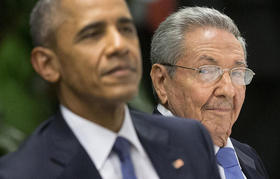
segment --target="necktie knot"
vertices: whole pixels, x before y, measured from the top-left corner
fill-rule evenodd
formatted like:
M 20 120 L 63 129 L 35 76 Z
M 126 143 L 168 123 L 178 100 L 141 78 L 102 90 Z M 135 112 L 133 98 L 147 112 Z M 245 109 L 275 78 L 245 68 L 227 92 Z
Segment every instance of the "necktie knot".
M 233 149 L 232 148 L 224 147 L 222 148 L 220 148 L 216 155 L 217 161 L 224 169 L 225 173 L 226 179 L 243 179 L 243 175 L 240 167 L 239 166 L 237 158 Z
M 220 165 L 224 168 L 228 168 L 230 167 L 237 166 L 238 164 L 237 158 L 236 158 L 234 150 L 232 148 L 224 147 L 225 148 L 220 148 L 217 154 L 216 155 L 217 160 Z
M 113 151 L 116 152 L 119 157 L 120 160 L 123 161 L 128 157 L 129 157 L 130 151 L 130 144 L 127 139 L 124 138 L 119 136 L 119 138 L 118 136 L 113 147 Z

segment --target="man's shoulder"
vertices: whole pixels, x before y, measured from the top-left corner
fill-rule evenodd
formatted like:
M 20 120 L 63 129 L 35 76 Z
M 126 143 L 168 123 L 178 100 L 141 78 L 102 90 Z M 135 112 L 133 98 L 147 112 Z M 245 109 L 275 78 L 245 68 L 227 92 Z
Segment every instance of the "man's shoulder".
M 251 157 L 252 159 L 256 159 L 260 160 L 260 158 L 258 154 L 257 153 L 254 148 L 249 145 L 245 143 L 243 143 L 235 139 L 231 138 L 231 141 L 237 153 L 237 156 L 238 154 L 240 158 L 241 155 L 247 154 L 246 155 Z
M 235 149 L 236 148 L 237 150 L 241 150 L 243 152 L 248 153 L 252 153 L 253 150 L 254 152 L 254 149 L 249 145 L 245 143 L 243 143 L 233 138 L 230 138 L 232 143 Z
M 189 175 L 191 179 L 195 177 L 198 178 L 206 178 L 205 175 L 209 178 L 218 178 L 218 173 L 216 167 L 216 162 L 214 156 L 213 145 L 210 137 L 208 133 L 204 127 L 197 121 L 190 119 L 186 119 L 175 117 L 167 117 L 160 115 L 153 114 L 153 115 L 131 110 L 131 116 L 135 127 L 139 137 L 145 147 L 146 146 L 150 154 L 153 153 L 156 157 L 160 150 L 167 149 L 170 151 L 164 154 L 165 155 L 170 157 L 173 155 L 185 161 L 189 161 L 186 165 L 191 172 L 198 174 L 193 176 Z M 148 143 L 155 148 L 152 149 L 146 145 Z
M 140 111 L 134 110 L 130 110 L 131 116 L 135 127 L 138 132 L 141 131 L 150 131 L 145 133 L 148 133 L 154 131 L 153 133 L 160 133 L 163 135 L 167 133 L 174 138 L 173 140 L 179 143 L 184 145 L 188 145 L 188 143 L 193 143 L 194 140 L 201 141 L 196 143 L 196 144 L 200 143 L 201 144 L 210 144 L 209 146 L 213 145 L 212 144 L 210 137 L 210 136 L 207 131 L 202 124 L 195 120 L 175 117 L 168 117 L 160 115 L 152 114 L 148 114 Z
M 176 122 L 175 123 L 181 123 L 181 122 L 185 123 L 189 123 L 190 125 L 194 125 L 199 124 L 199 122 L 195 120 L 183 118 L 172 116 L 164 116 L 160 114 L 152 114 L 141 111 L 137 109 L 131 109 L 130 107 L 130 112 L 133 118 L 134 117 L 140 118 L 146 120 L 150 122 L 163 122 L 170 123 L 171 121 L 171 120 Z M 161 119 L 165 121 L 160 121 L 157 119 Z
M 231 141 L 237 153 L 237 154 L 242 152 L 247 155 L 254 159 L 262 160 L 260 158 L 260 157 L 254 148 L 249 145 L 245 143 L 243 143 L 235 139 L 231 138 Z
M 242 143 L 232 138 L 231 139 L 231 140 L 236 152 L 239 159 L 242 163 L 241 162 L 242 167 L 251 166 L 250 161 L 255 161 L 252 163 L 254 163 L 256 170 L 265 178 L 269 178 L 267 172 L 263 163 L 260 156 L 258 154 L 254 148 L 245 143 Z M 243 166 L 242 164 L 243 162 Z
M 140 111 L 136 109 L 130 109 L 130 111 L 133 121 L 135 121 L 137 123 L 142 123 L 143 125 L 151 123 L 159 127 L 163 127 L 172 129 L 173 128 L 177 129 L 183 126 L 185 131 L 187 129 L 185 127 L 190 128 L 197 129 L 201 127 L 203 128 L 203 127 L 199 122 L 195 120 L 182 118 L 176 117 L 171 117 L 165 116 L 158 114 L 150 114 Z
M 41 146 L 41 144 L 45 141 L 41 139 L 47 138 L 45 136 L 47 132 L 48 129 L 52 123 L 54 119 L 52 118 L 49 119 L 41 123 L 28 138 L 24 140 L 22 144 L 20 145 L 18 150 L 15 152 L 13 152 L 5 156 L 12 156 L 16 154 L 16 155 L 21 154 L 17 151 L 19 150 L 28 148 L 29 145 L 32 144 L 36 145 Z
M 53 117 L 43 122 L 20 146 L 17 151 L 8 154 L 0 158 L 0 178 L 28 178 L 29 174 L 42 172 L 49 161 L 48 157 L 48 153 L 51 149 L 51 145 L 50 141 L 52 137 L 51 136 L 49 131 L 53 124 L 54 119 Z
M 49 132 L 48 131 L 54 120 L 54 118 L 52 117 L 50 118 L 39 125 L 29 137 L 23 141 L 23 142 L 19 147 L 19 149 L 15 152 L 13 152 L 5 156 L 5 157 L 3 158 L 8 157 L 15 155 L 19 155 L 22 154 L 18 151 L 29 149 L 34 150 L 34 147 L 42 147 L 42 144 L 45 142 L 44 139 L 49 139 L 49 137 L 47 136 Z M 30 144 L 32 147 L 33 148 L 29 148 Z

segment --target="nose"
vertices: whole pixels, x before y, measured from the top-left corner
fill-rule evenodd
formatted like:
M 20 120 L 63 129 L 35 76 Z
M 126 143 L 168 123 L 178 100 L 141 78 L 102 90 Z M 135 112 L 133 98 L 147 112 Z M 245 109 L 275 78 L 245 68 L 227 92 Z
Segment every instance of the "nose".
M 227 72 L 226 72 L 220 77 L 222 78 L 218 81 L 217 86 L 214 93 L 216 97 L 220 96 L 227 97 L 225 98 L 230 98 L 230 99 L 234 97 L 235 95 L 235 88 L 233 84 L 229 73 Z
M 107 53 L 109 56 L 116 55 L 122 55 L 128 53 L 128 49 L 126 43 L 125 37 L 121 34 L 117 28 L 113 27 L 108 30 L 108 36 Z

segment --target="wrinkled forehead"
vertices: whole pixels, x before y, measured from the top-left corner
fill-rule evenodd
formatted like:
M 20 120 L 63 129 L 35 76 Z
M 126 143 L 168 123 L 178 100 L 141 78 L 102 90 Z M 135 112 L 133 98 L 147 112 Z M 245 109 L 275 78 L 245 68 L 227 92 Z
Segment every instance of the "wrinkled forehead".
M 201 59 L 205 60 L 210 58 L 209 57 L 216 60 L 221 59 L 231 59 L 235 61 L 245 62 L 245 57 L 244 50 L 239 40 L 231 33 L 225 30 L 217 28 L 211 27 L 205 27 L 203 28 L 196 28 L 191 31 L 186 32 L 184 42 L 186 52 L 185 56 L 191 56 L 191 59 L 195 61 Z M 205 56 L 209 58 L 201 58 Z

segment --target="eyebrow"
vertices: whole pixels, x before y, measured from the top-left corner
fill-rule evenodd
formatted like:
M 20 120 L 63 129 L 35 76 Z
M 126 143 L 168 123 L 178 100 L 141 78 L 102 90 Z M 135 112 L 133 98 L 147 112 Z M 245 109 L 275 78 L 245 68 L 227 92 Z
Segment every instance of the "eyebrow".
M 246 64 L 246 60 L 245 62 L 242 60 L 238 61 L 236 61 L 235 64 L 240 66 L 241 65 L 246 66 L 244 67 L 248 67 L 247 62 Z
M 122 17 L 118 19 L 117 23 L 120 24 L 134 24 L 133 20 L 130 18 L 126 17 Z
M 202 55 L 199 59 L 199 61 L 205 60 L 206 61 L 217 64 L 217 60 L 214 58 L 210 56 L 204 55 Z M 247 63 L 245 62 L 243 62 L 245 61 L 241 59 L 236 61 L 235 60 L 235 65 L 239 66 L 243 66 L 247 67 Z
M 87 31 L 95 29 L 101 29 L 105 27 L 106 26 L 106 22 L 104 21 L 100 21 L 96 22 L 93 22 L 89 24 L 84 27 L 79 31 L 74 39 L 74 42 L 78 42 L 82 39 L 83 33 L 84 35 Z M 123 25 L 126 24 L 134 24 L 132 19 L 130 18 L 124 17 L 122 17 L 117 20 L 117 24 Z
M 199 57 L 198 61 L 206 61 L 214 63 L 217 63 L 217 59 L 216 61 L 213 57 L 206 55 L 201 55 L 203 56 Z
M 80 30 L 77 34 L 74 39 L 74 42 L 77 42 L 81 40 L 83 35 L 84 34 L 88 31 L 94 29 L 100 29 L 105 27 L 105 22 L 100 21 L 102 22 L 93 22 L 87 25 Z

